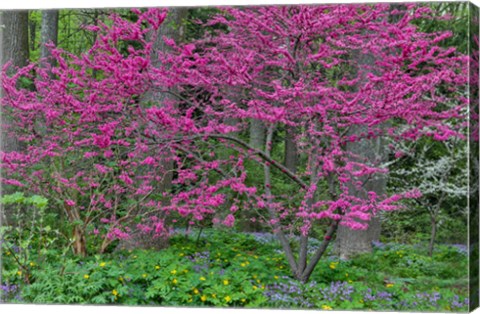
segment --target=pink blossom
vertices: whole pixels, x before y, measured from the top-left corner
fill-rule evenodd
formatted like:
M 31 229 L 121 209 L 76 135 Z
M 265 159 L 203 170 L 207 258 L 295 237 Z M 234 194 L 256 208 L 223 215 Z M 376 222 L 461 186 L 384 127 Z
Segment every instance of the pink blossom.
M 231 214 L 230 214 L 224 219 L 223 224 L 228 227 L 233 227 L 235 221 L 235 217 Z

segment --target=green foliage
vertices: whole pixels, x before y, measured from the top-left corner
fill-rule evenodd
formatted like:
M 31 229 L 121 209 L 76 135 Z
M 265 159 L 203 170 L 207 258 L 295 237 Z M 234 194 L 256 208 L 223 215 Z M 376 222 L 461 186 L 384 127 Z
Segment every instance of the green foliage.
M 4 252 L 4 278 L 6 283 L 21 285 L 20 297 L 23 302 L 45 303 L 114 304 L 137 305 L 240 307 L 306 308 L 356 310 L 360 309 L 383 310 L 426 310 L 457 311 L 466 309 L 464 297 L 467 293 L 467 254 L 455 247 L 439 245 L 433 257 L 427 257 L 424 247 L 398 244 L 377 246 L 372 254 L 361 255 L 349 261 L 339 259 L 332 255 L 322 260 L 312 276 L 311 281 L 304 284 L 292 279 L 279 244 L 263 234 L 245 234 L 228 231 L 207 229 L 199 236 L 197 232 L 177 235 L 171 238 L 169 247 L 161 251 L 147 250 L 118 251 L 108 254 L 81 258 L 60 253 L 48 255 L 45 263 L 25 264 L 29 274 L 27 283 L 24 277 L 24 269 L 19 267 L 8 250 Z M 22 195 L 11 195 L 8 200 L 22 199 Z M 31 258 L 36 258 L 35 252 L 31 252 Z

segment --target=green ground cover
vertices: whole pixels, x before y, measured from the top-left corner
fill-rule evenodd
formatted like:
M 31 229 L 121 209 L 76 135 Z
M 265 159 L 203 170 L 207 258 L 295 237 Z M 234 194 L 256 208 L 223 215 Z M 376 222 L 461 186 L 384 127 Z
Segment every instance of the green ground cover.
M 347 310 L 444 311 L 467 311 L 468 257 L 464 246 L 439 245 L 432 257 L 428 257 L 424 245 L 408 245 L 375 243 L 373 254 L 360 255 L 350 260 L 341 260 L 330 252 L 320 263 L 309 282 L 303 283 L 291 279 L 290 271 L 279 245 L 271 235 L 263 233 L 244 234 L 220 230 L 209 230 L 200 236 L 179 234 L 172 237 L 166 249 L 155 251 L 144 250 L 120 251 L 84 258 L 73 256 L 52 250 L 39 260 L 33 252 L 27 264 L 19 266 L 16 261 L 15 250 L 3 250 L 3 278 L 2 287 L 4 301 L 16 303 L 113 304 L 133 305 L 246 307 L 255 308 L 299 308 Z

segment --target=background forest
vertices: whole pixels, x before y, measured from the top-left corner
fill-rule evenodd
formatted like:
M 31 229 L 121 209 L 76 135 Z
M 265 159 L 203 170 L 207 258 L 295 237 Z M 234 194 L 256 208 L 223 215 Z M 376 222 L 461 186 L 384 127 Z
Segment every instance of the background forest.
M 2 12 L 2 129 L 2 246 L 0 300 L 10 303 L 59 303 L 194 306 L 448 311 L 468 311 L 468 299 L 468 125 L 464 124 L 468 102 L 468 57 L 473 49 L 468 39 L 474 8 L 467 3 L 431 3 L 423 5 L 395 4 L 340 5 L 240 8 L 171 8 L 167 10 L 93 9 Z

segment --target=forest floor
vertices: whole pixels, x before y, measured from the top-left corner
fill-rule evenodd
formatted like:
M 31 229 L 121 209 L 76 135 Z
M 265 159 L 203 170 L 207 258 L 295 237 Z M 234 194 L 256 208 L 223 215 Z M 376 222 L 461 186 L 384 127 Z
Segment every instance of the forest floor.
M 142 305 L 271 308 L 297 308 L 331 310 L 432 311 L 468 312 L 468 254 L 465 246 L 437 245 L 432 258 L 426 254 L 426 244 L 409 245 L 394 243 L 375 243 L 373 253 L 360 255 L 350 260 L 342 260 L 335 256 L 330 248 L 317 266 L 309 281 L 304 284 L 293 279 L 282 249 L 272 235 L 265 233 L 238 233 L 221 230 L 206 230 L 199 237 L 197 231 L 188 235 L 176 234 L 170 239 L 168 248 L 160 250 L 124 250 L 82 258 L 51 251 L 45 260 L 37 262 L 34 255 L 24 269 L 20 269 L 11 254 L 3 251 L 3 281 L 1 286 L 5 302 L 19 303 L 108 304 Z M 319 243 L 313 239 L 312 250 Z

